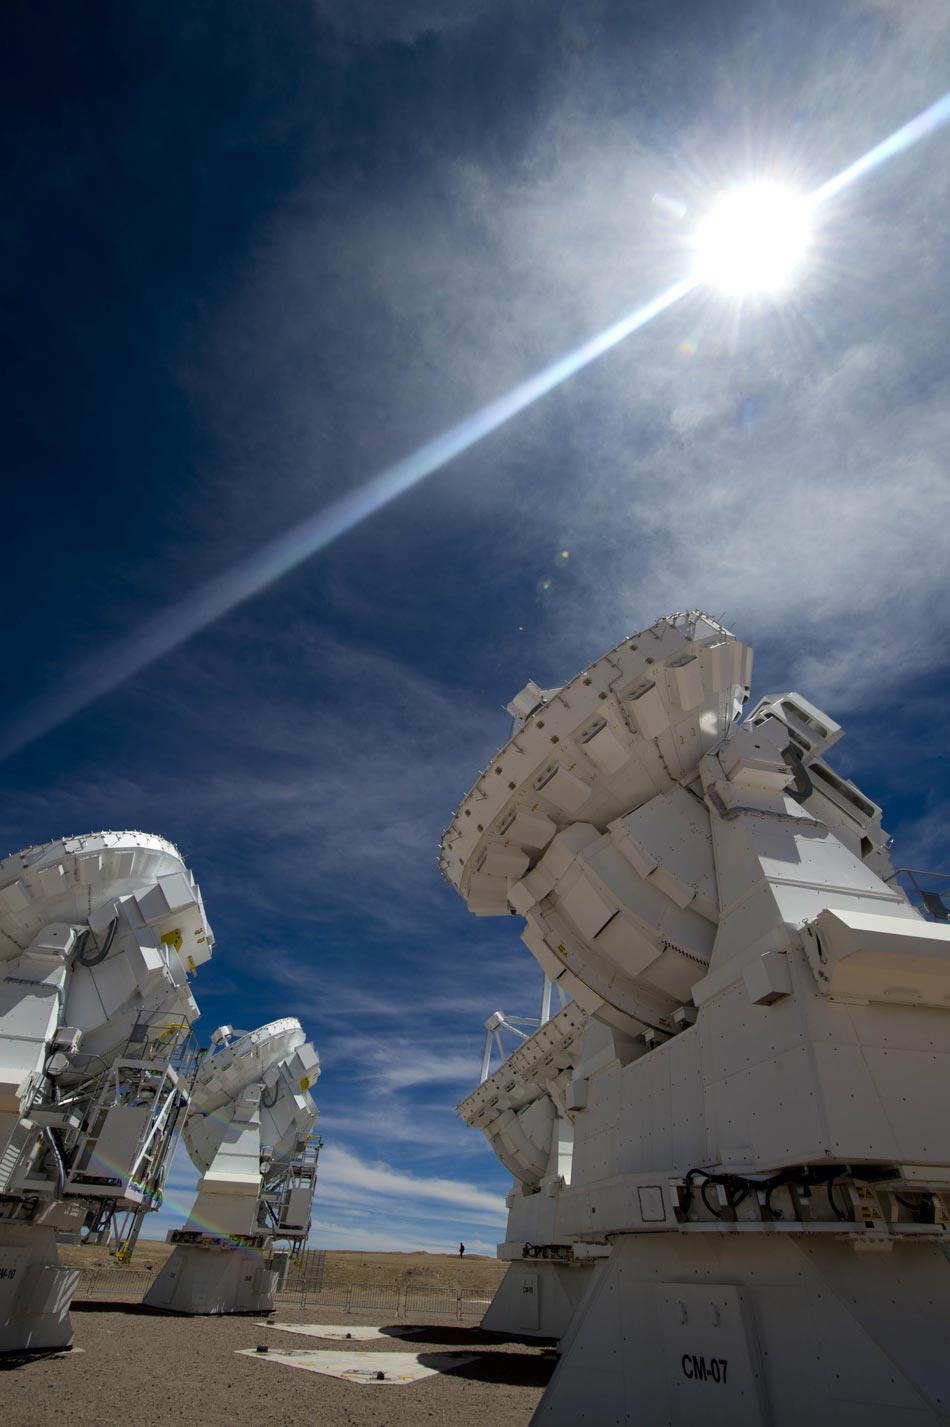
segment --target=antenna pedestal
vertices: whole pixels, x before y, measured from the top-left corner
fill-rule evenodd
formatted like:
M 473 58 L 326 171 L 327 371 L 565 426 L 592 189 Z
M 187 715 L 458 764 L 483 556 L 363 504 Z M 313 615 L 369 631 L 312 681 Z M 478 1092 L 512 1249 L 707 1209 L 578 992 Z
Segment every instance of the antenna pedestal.
M 46 1352 L 70 1348 L 73 1337 L 69 1309 L 80 1271 L 63 1267 L 59 1262 L 54 1229 L 43 1225 L 7 1222 L 0 1224 L 0 1354 Z
M 950 1311 L 950 1275 L 942 1248 L 934 1243 L 897 1243 L 879 1252 L 844 1235 L 732 1232 L 667 1233 L 619 1237 L 562 1344 L 562 1359 L 532 1420 L 532 1427 L 571 1427 L 579 1421 L 621 1421 L 711 1427 L 835 1427 L 847 1422 L 869 1427 L 932 1427 L 950 1422 L 950 1378 L 945 1329 Z
M 522 1258 L 511 1262 L 506 1274 L 481 1322 L 481 1329 L 515 1337 L 560 1338 L 565 1334 L 579 1306 L 593 1283 L 596 1265 L 604 1260 L 587 1260 L 571 1262 Z
M 147 1306 L 187 1315 L 217 1315 L 233 1313 L 266 1313 L 272 1311 L 280 1268 L 279 1255 L 271 1255 L 271 1238 L 260 1235 L 260 1246 L 235 1245 L 211 1236 L 196 1236 L 197 1242 L 178 1244 L 143 1301 Z

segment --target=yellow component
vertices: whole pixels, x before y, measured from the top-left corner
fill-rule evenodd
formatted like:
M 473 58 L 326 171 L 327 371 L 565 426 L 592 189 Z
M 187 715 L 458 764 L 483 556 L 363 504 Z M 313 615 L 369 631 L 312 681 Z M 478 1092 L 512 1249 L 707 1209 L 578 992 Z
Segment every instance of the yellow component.
M 176 951 L 180 951 L 183 941 L 182 933 L 178 927 L 160 937 L 161 942 L 172 946 Z
M 308 1090 L 311 1082 L 307 1076 L 301 1078 L 300 1083 L 300 1088 L 303 1093 Z
M 566 949 L 563 944 L 559 944 L 556 948 L 557 952 L 561 953 L 562 955 L 567 956 L 568 954 Z
M 190 1029 L 190 1024 L 186 1021 L 171 1022 L 155 1039 L 158 1044 L 172 1038 L 181 1031 L 186 1029 Z
M 133 1253 L 133 1249 L 127 1248 L 124 1243 L 116 1252 L 114 1256 L 115 1261 L 120 1263 L 127 1264 L 132 1261 Z
M 189 955 L 187 958 L 188 969 L 193 973 L 197 970 L 193 958 Z

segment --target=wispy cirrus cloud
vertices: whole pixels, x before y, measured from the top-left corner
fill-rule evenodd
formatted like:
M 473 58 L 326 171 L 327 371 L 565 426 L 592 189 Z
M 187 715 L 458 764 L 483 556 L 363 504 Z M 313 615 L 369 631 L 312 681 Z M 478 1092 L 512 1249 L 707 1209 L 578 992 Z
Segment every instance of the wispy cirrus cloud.
M 415 1202 L 428 1201 L 451 1206 L 458 1210 L 480 1211 L 504 1218 L 506 1211 L 503 1196 L 486 1192 L 476 1186 L 447 1178 L 419 1176 L 395 1169 L 383 1162 L 368 1163 L 353 1153 L 338 1147 L 329 1146 L 321 1153 L 320 1176 L 322 1184 L 336 1191 L 365 1190 L 384 1197 Z
M 200 878 L 219 945 L 194 987 L 206 1017 L 249 1025 L 288 1011 L 302 1015 L 323 1057 L 327 1230 L 429 1243 L 425 1222 L 499 1211 L 458 1203 L 459 1185 L 497 1201 L 506 1177 L 481 1137 L 453 1120 L 451 1107 L 476 1076 L 484 1014 L 534 1009 L 538 976 L 510 921 L 476 926 L 437 875 L 436 842 L 457 801 L 509 730 L 501 707 L 528 676 L 559 683 L 616 640 L 671 609 L 705 604 L 756 646 L 756 692 L 793 686 L 860 726 L 833 759 L 878 797 L 916 861 L 945 836 L 939 743 L 946 678 L 947 360 L 946 218 L 950 189 L 946 133 L 879 168 L 828 213 L 802 286 L 782 309 L 686 303 L 327 552 L 4 770 L 22 780 L 0 809 L 0 840 L 11 849 L 89 826 L 143 826 L 176 839 Z M 267 136 L 246 101 L 257 41 L 221 146 L 196 165 L 201 189 L 235 142 L 300 131 L 305 158 L 290 192 L 263 209 L 211 312 L 161 355 L 197 433 L 192 447 L 157 447 L 155 488 L 174 518 L 153 527 L 145 480 L 132 501 L 126 470 L 97 488 L 122 525 L 83 526 L 83 559 L 48 560 L 45 519 L 17 586 L 34 588 L 37 567 L 66 581 L 18 610 L 14 633 L 55 687 L 80 647 L 94 651 L 154 612 L 160 591 L 181 595 L 623 315 L 684 272 L 692 227 L 712 192 L 760 165 L 812 185 L 833 174 L 943 92 L 950 67 L 950 24 L 939 0 L 813 4 L 808 25 L 794 6 L 658 9 L 608 3 L 564 14 L 475 0 L 455 7 L 320 0 L 316 35 L 287 30 L 287 53 L 303 54 L 301 90 L 267 111 Z M 335 110 L 311 118 L 318 58 L 324 94 L 360 94 L 355 133 L 338 134 Z M 198 277 L 193 302 L 205 312 L 209 282 Z M 102 419 L 112 438 L 115 380 Z M 99 482 L 101 450 L 81 452 Z

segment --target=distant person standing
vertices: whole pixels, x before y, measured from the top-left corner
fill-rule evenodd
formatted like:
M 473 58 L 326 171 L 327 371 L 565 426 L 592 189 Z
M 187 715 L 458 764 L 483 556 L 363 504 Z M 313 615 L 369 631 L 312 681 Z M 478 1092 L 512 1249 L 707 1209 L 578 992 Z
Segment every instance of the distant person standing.
M 465 1244 L 460 1242 L 459 1247 L 459 1256 L 461 1260 L 464 1257 L 465 1249 Z

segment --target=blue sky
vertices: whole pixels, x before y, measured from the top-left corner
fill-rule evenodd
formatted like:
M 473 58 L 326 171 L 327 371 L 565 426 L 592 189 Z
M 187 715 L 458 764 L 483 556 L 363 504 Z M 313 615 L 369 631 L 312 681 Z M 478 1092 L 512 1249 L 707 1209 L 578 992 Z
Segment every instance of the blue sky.
M 879 167 L 826 207 L 811 263 L 787 304 L 743 309 L 705 293 L 690 298 L 318 556 L 0 764 L 2 850 L 98 827 L 139 827 L 175 839 L 196 871 L 219 942 L 195 983 L 201 1032 L 298 1013 L 320 1049 L 323 1163 L 315 1241 L 342 1247 L 491 1247 L 501 1236 L 506 1177 L 481 1137 L 460 1125 L 452 1107 L 476 1082 L 485 1015 L 534 1012 L 540 979 L 512 921 L 474 920 L 437 874 L 437 840 L 458 801 L 508 731 L 501 707 L 528 678 L 557 684 L 618 639 L 673 609 L 707 607 L 757 648 L 755 692 L 796 687 L 848 727 L 833 761 L 883 805 L 901 864 L 950 865 L 944 709 L 949 690 L 947 608 L 950 129 Z M 720 188 L 756 172 L 816 186 L 950 89 L 950 18 L 939 0 L 686 4 L 321 0 L 169 6 L 144 0 L 76 7 L 23 2 L 5 12 L 3 281 L 8 375 L 4 391 L 4 733 L 33 697 L 68 699 L 91 660 L 240 560 L 656 293 L 688 269 L 690 231 Z M 174 1197 L 187 1208 L 194 1177 L 186 1160 L 174 1166 Z M 146 1232 L 159 1233 L 179 1216 L 165 1209 Z

